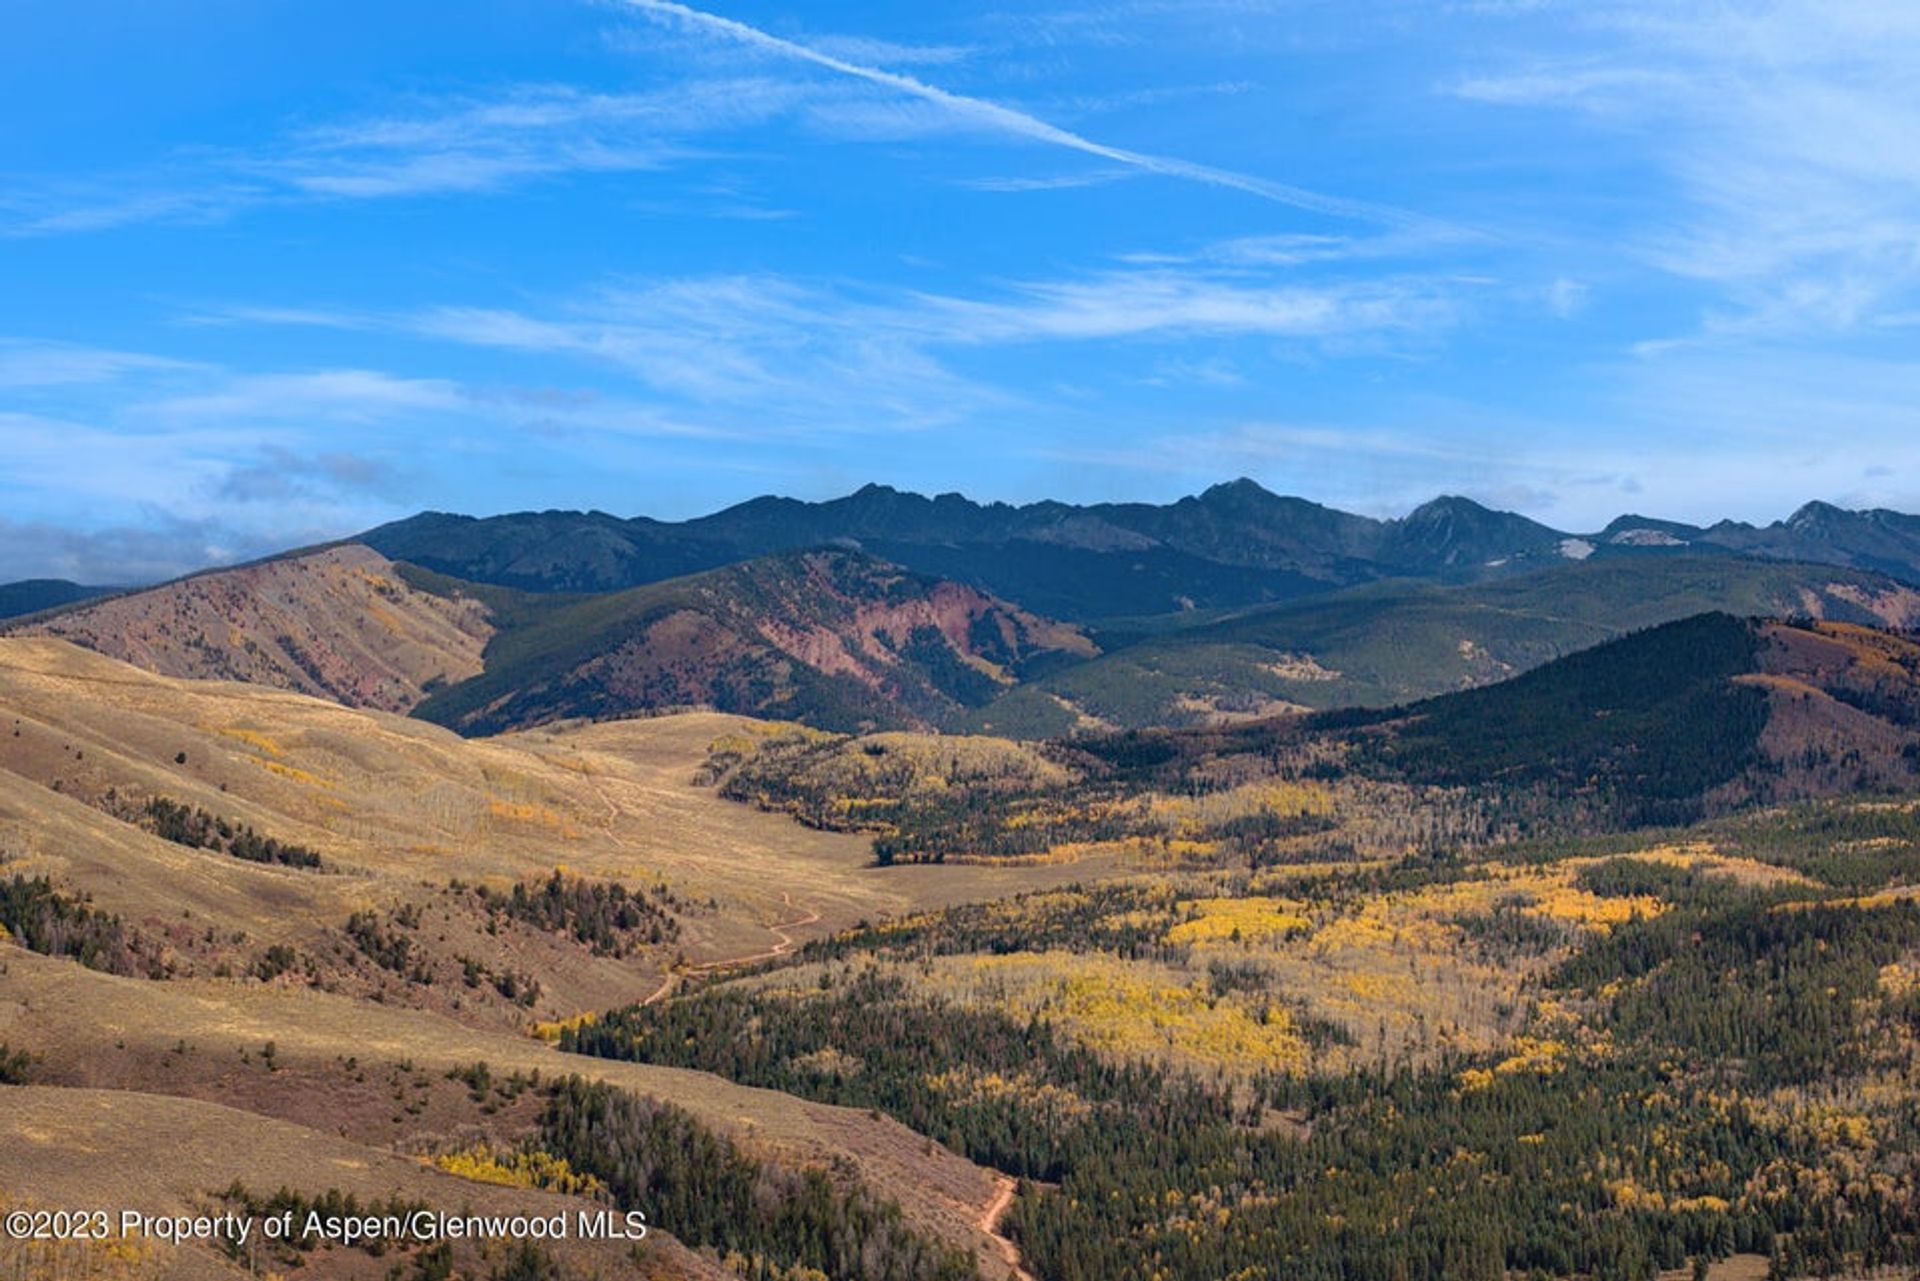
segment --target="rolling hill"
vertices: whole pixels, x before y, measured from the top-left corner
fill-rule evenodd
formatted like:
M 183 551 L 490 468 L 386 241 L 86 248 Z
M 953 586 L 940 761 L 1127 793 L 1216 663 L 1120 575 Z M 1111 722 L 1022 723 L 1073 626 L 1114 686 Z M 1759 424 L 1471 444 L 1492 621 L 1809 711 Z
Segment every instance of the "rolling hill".
M 1158 866 L 1293 868 L 1418 857 L 1454 858 L 1460 850 L 1519 840 L 1554 840 L 1701 820 L 1783 802 L 1858 795 L 1888 797 L 1920 790 L 1920 639 L 1853 623 L 1747 620 L 1711 612 L 1631 633 L 1487 686 L 1380 709 L 1353 708 L 1193 728 L 1090 732 L 1038 744 L 951 736 L 782 734 L 718 745 L 708 765 L 726 796 L 834 831 L 870 833 L 882 861 L 1053 864 L 1116 851 Z
M 53 637 L 0 638 L 0 1079 L 13 1079 L 0 1128 L 4 1196 L 126 1197 L 162 1209 L 289 1193 L 401 1194 L 445 1207 L 584 1207 L 584 1186 L 522 1156 L 564 1157 L 662 1215 L 645 1256 L 581 1255 L 622 1275 L 714 1279 L 736 1245 L 806 1259 L 755 1225 L 768 1205 L 797 1216 L 809 1244 L 827 1223 L 860 1225 L 866 1254 L 927 1259 L 933 1241 L 981 1263 L 979 1275 L 1122 1275 L 1132 1224 L 1162 1225 L 1203 1276 L 1270 1247 L 1232 1215 L 1191 1218 L 1165 1186 L 1207 1188 L 1223 1152 L 1248 1171 L 1242 1213 L 1276 1213 L 1278 1181 L 1324 1199 L 1279 1227 L 1333 1259 L 1391 1248 L 1392 1232 L 1331 1233 L 1329 1214 L 1420 1225 L 1431 1169 L 1406 1189 L 1325 1179 L 1329 1146 L 1354 1170 L 1408 1114 L 1421 1122 L 1385 1172 L 1469 1143 L 1536 1179 L 1538 1147 L 1577 1167 L 1549 1187 L 1483 1180 L 1475 1161 L 1447 1187 L 1502 1225 L 1487 1240 L 1559 1240 L 1565 1200 L 1606 1172 L 1603 1129 L 1670 1161 L 1675 1141 L 1646 1099 L 1696 1062 L 1706 1088 L 1679 1151 L 1711 1155 L 1700 1214 L 1737 1214 L 1756 1257 L 1784 1229 L 1736 1197 L 1780 1143 L 1743 1110 L 1864 1088 L 1877 991 L 1908 974 L 1915 939 L 1910 806 L 1882 793 L 1920 782 L 1920 643 L 1860 624 L 1756 622 L 1708 613 L 1613 640 L 1498 684 L 1402 706 L 1032 746 L 899 734 L 845 738 L 710 713 L 543 727 L 476 740 L 412 719 L 255 685 L 156 676 Z M 777 744 L 871 805 L 905 783 L 893 828 L 971 857 L 880 868 L 860 837 L 799 827 L 690 783 L 702 758 Z M 925 582 L 849 552 L 755 561 L 764 593 L 871 596 L 916 617 Z M 318 853 L 320 867 L 258 861 L 153 820 L 158 797 Z M 1734 824 L 1613 848 L 1570 837 L 1724 812 Z M 697 1213 L 716 1194 L 688 1153 L 759 1171 L 719 1216 Z M 1817 1130 L 1792 1158 L 1816 1173 L 1880 1151 Z M 617 884 L 678 931 L 651 936 L 595 912 Z M 405 1250 L 376 1261 L 319 1251 L 302 1265 L 317 1277 L 381 1275 Z M 1888 1170 L 1905 1169 L 1897 1088 L 1857 1133 L 1888 1136 Z M 1757 829 L 1757 803 L 1850 795 L 1851 809 L 1775 815 Z M 1806 843 L 1851 850 L 1845 884 L 1813 880 Z M 646 1183 L 596 1145 L 650 1135 Z M 1031 858 L 985 856 L 985 822 L 1039 843 Z M 240 1275 L 212 1252 L 169 1255 L 187 1276 Z M 1164 1127 L 1114 1124 L 1169 1097 L 1190 1100 Z M 1551 841 L 1470 853 L 1509 832 Z M 616 598 L 553 599 L 561 613 Z
M 556 719 L 609 717 L 696 706 L 774 715 L 837 728 L 947 725 L 1025 679 L 1099 652 L 1081 631 L 1006 603 L 969 586 L 911 572 L 863 553 L 837 547 L 766 557 L 618 593 L 534 592 L 453 578 L 430 568 L 390 560 L 363 544 L 344 543 L 187 578 L 22 619 L 12 634 L 63 638 L 160 674 L 241 681 L 331 698 L 349 706 L 407 712 L 472 733 L 490 733 Z
M 574 717 L 600 719 L 665 708 L 696 706 L 795 720 L 833 729 L 920 727 L 946 725 L 1026 677 L 1098 652 L 1082 632 L 1009 605 L 970 587 L 920 575 L 858 552 L 823 549 L 762 558 L 695 576 L 566 602 L 496 636 L 486 649 L 484 673 L 435 693 L 416 709 L 417 716 L 476 735 Z
M 914 1230 L 994 1258 L 1000 1247 L 977 1226 L 995 1186 L 988 1173 L 870 1111 L 823 1106 L 689 1072 L 579 1060 L 530 1035 L 537 1025 L 669 992 L 679 974 L 770 955 L 858 921 L 1058 882 L 1063 875 L 984 869 L 959 877 L 873 869 L 862 843 L 732 805 L 689 781 L 713 739 L 766 732 L 756 723 L 710 714 L 532 731 L 475 742 L 413 719 L 257 685 L 157 676 L 54 637 L 0 637 L 0 1018 L 0 1197 L 9 1209 L 60 1193 L 123 1197 L 145 1209 L 196 1208 L 240 1178 L 259 1194 L 406 1191 L 442 1208 L 555 1202 L 525 1179 L 505 1188 L 484 1144 L 504 1157 L 541 1115 L 533 1073 L 555 1082 L 573 1074 L 682 1109 L 701 1134 L 731 1138 L 758 1162 L 832 1170 L 833 1187 L 886 1189 Z M 320 866 L 258 861 L 153 820 L 155 798 L 317 853 Z M 660 1243 L 639 1261 L 609 1255 L 600 1273 L 690 1279 L 733 1275 L 674 1244 L 689 1224 L 656 1221 Z M 105 1275 L 245 1276 L 189 1251 L 171 1274 L 134 1270 Z M 46 1267 L 0 1243 L 0 1267 L 30 1277 Z M 346 1269 L 322 1251 L 306 1261 L 315 1276 L 386 1276 Z M 604 907 L 644 903 L 637 927 Z
M 796 720 L 827 729 L 944 728 L 1038 739 L 1088 729 L 1212 724 L 1302 710 L 1385 705 L 1493 682 L 1628 631 L 1708 610 L 1908 626 L 1920 617 L 1920 591 L 1871 571 L 1687 552 L 1592 558 L 1480 582 L 1383 581 L 1282 604 L 1158 615 L 1084 632 L 970 586 L 840 546 L 768 556 L 618 592 L 535 591 L 463 580 L 347 542 L 57 609 L 14 623 L 16 634 L 60 636 L 163 674 L 246 681 L 419 716 L 473 735 L 568 718 L 600 719 L 695 705 Z M 1190 553 L 1161 548 L 1131 553 L 1140 574 L 1186 585 Z M 1098 552 L 1045 544 L 1049 565 L 1080 584 L 1079 601 L 1103 590 L 1098 574 L 1075 569 Z M 947 547 L 922 558 L 964 573 L 975 552 Z M 1199 562 L 1201 577 L 1266 572 Z M 1003 577 L 1034 562 L 1007 557 Z
M 1505 683 L 1378 713 L 1328 713 L 1310 722 L 1316 731 L 1348 734 L 1359 770 L 1434 786 L 1535 792 L 1572 802 L 1625 826 L 1684 821 L 1750 804 L 1869 792 L 1911 791 L 1920 781 L 1920 641 L 1856 624 L 1747 621 L 1716 613 L 1670 623 L 1564 658 Z
M 1012 691 L 974 715 L 969 724 L 981 731 L 1042 738 L 1082 727 L 1202 724 L 1258 717 L 1287 710 L 1388 705 L 1493 682 L 1627 632 L 1714 609 L 1745 616 L 1802 616 L 1907 628 L 1920 620 L 1920 591 L 1870 571 L 1681 554 L 1662 558 L 1595 559 L 1485 583 L 1451 586 L 1402 582 L 1375 584 L 1290 605 L 1235 612 L 1208 623 L 1146 636 L 1131 643 L 1103 634 L 1110 653 Z
M 472 596 L 425 592 L 405 582 L 392 562 L 362 544 L 341 544 L 233 568 L 211 571 L 22 621 L 14 634 L 61 637 L 160 674 L 242 681 L 322 696 L 352 705 L 401 712 L 418 703 L 428 688 L 479 673 L 483 646 L 494 629 L 488 608 Z
M 1118 762 L 1146 761 L 1149 773 L 1258 755 L 1320 761 L 1323 772 L 1461 793 L 1512 819 L 1608 829 L 1688 821 L 1754 804 L 1871 792 L 1906 791 L 1920 785 L 1920 639 L 1854 623 L 1741 619 L 1716 611 L 1662 624 L 1568 655 L 1496 684 L 1382 709 L 1346 709 L 1209 730 L 1157 731 L 1089 738 L 1080 745 L 1093 756 Z
M 1169 504 L 977 504 L 952 493 L 929 498 L 872 485 L 824 504 L 768 497 L 680 523 L 560 511 L 476 519 L 428 512 L 346 542 L 44 610 L 11 624 L 15 633 L 60 636 L 164 674 L 242 680 L 425 717 L 473 735 L 565 718 L 603 718 L 691 705 L 788 718 L 831 729 L 932 728 L 1038 738 L 1096 729 L 1207 725 L 1301 710 L 1388 705 L 1497 681 L 1626 632 L 1713 609 L 1744 616 L 1805 616 L 1906 628 L 1920 619 L 1920 546 L 1912 518 L 1812 504 L 1775 526 L 1696 526 L 1625 515 L 1595 535 L 1575 536 L 1459 498 L 1438 498 L 1398 520 L 1374 520 L 1272 493 L 1245 479 Z M 1081 629 L 1051 619 L 1105 620 Z

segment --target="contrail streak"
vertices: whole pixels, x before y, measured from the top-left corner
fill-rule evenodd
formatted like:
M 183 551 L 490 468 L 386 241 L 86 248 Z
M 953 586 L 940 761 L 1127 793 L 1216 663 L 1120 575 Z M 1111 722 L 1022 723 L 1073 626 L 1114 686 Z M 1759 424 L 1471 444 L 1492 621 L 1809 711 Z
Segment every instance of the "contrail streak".
M 1327 195 L 1202 164 L 1110 146 L 997 103 L 944 90 L 910 76 L 851 62 L 772 34 L 733 19 L 698 10 L 672 0 L 622 0 L 626 4 L 660 21 L 715 34 L 937 104 L 958 116 L 1010 134 L 1084 153 L 1147 172 L 1245 192 L 1268 200 L 1335 217 L 1399 225 L 1423 224 L 1429 220 L 1394 208 Z

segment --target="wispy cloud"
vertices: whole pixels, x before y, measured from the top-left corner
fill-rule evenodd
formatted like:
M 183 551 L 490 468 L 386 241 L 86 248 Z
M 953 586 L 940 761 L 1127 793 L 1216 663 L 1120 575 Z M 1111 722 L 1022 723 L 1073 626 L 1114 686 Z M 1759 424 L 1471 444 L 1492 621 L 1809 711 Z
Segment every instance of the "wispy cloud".
M 111 383 L 131 376 L 186 371 L 201 367 L 195 363 L 149 354 L 62 343 L 0 338 L 0 388 L 21 389 Z
M 949 65 L 963 62 L 974 56 L 978 50 L 971 46 L 958 44 L 932 44 L 899 42 L 869 36 L 824 34 L 812 38 L 812 46 L 823 53 L 853 61 L 899 65 Z
M 0 346 L 17 373 L 8 386 L 12 403 L 0 415 L 7 465 L 0 474 L 1 540 L 9 529 L 18 541 L 0 548 L 0 564 L 96 582 L 137 581 L 359 529 L 405 512 L 411 495 L 451 461 L 505 453 L 529 457 L 528 442 L 681 439 L 718 435 L 658 407 L 583 388 L 524 388 L 501 382 L 478 386 L 353 367 L 291 372 L 249 372 L 143 354 L 6 338 Z M 152 544 L 142 552 L 137 531 L 143 527 Z M 55 529 L 58 514 L 73 528 Z
M 135 419 L 198 423 L 221 422 L 375 422 L 396 414 L 424 412 L 451 412 L 470 407 L 473 399 L 456 384 L 442 379 L 401 378 L 379 371 L 348 368 L 305 373 L 244 375 L 222 378 L 216 388 L 185 395 L 141 401 L 127 408 Z
M 1248 337 L 1330 355 L 1353 343 L 1424 346 L 1461 322 L 1467 309 L 1459 282 L 1425 275 L 1319 279 L 1203 251 L 1195 258 L 1125 264 L 1056 278 L 1006 282 L 967 295 L 758 274 L 619 283 L 544 308 L 452 306 L 400 311 L 350 313 L 322 308 L 234 308 L 217 319 L 380 332 L 537 358 L 558 357 L 616 370 L 642 395 L 753 436 L 915 430 L 962 422 L 987 412 L 1028 405 L 1034 392 L 1015 393 L 962 368 L 996 349 L 1049 344 L 1087 347 L 1121 339 L 1158 348 L 1171 368 L 1220 372 L 1214 353 L 1185 351 L 1190 344 Z M 452 394 L 442 388 L 410 384 L 353 389 L 428 399 Z M 1239 369 L 1231 376 L 1184 379 L 1224 387 L 1248 376 Z M 299 396 L 326 413 L 325 386 Z M 245 404 L 253 389 L 232 391 Z
M 98 232 L 140 223 L 209 223 L 281 205 L 489 194 L 572 175 L 650 173 L 715 159 L 712 141 L 783 119 L 835 140 L 887 141 L 966 132 L 1056 147 L 1104 161 L 1122 173 L 1157 175 L 1233 191 L 1340 219 L 1409 226 L 1426 221 L 1399 208 L 1327 194 L 1229 169 L 1109 144 L 1002 103 L 945 89 L 881 65 L 940 66 L 963 63 L 973 51 L 965 45 L 911 45 L 852 35 L 825 35 L 804 43 L 668 0 L 619 0 L 652 21 L 731 43 L 831 76 L 719 74 L 679 65 L 665 83 L 639 90 L 607 90 L 566 83 L 531 84 L 413 99 L 388 110 L 300 127 L 248 147 L 183 146 L 133 171 L 37 181 L 24 175 L 0 199 L 0 238 Z M 1019 190 L 1110 182 L 1113 172 L 1062 179 L 984 180 L 969 184 L 983 190 Z M 1193 88 L 1148 86 L 1129 92 L 1142 103 L 1164 94 L 1238 92 L 1243 85 L 1222 83 Z M 715 216 L 781 216 L 748 201 L 720 200 L 701 207 Z
M 392 461 L 342 449 L 324 449 L 307 455 L 278 445 L 268 445 L 256 461 L 235 466 L 222 477 L 212 491 L 215 498 L 240 503 L 283 503 L 299 499 L 316 499 L 339 494 L 367 494 L 390 500 L 403 499 L 402 472 Z
M 1628 391 L 1614 407 L 1642 424 L 1649 437 L 1615 438 L 1557 418 L 1514 418 L 1468 404 L 1430 405 L 1418 424 L 1252 421 L 1106 444 L 1046 444 L 1035 450 L 1052 461 L 1140 477 L 1177 478 L 1192 487 L 1238 473 L 1351 510 L 1396 517 L 1439 493 L 1456 493 L 1527 514 L 1569 532 L 1593 532 L 1624 512 L 1701 522 L 1730 518 L 1764 522 L 1780 519 L 1815 495 L 1848 507 L 1884 506 L 1909 511 L 1920 505 L 1920 442 L 1891 420 L 1908 379 L 1890 369 L 1856 371 L 1874 383 L 1852 406 L 1825 403 L 1816 414 L 1848 413 L 1856 429 L 1823 440 L 1771 430 L 1824 399 L 1800 385 L 1806 370 L 1791 370 L 1750 395 L 1740 386 L 1737 368 L 1690 386 L 1645 383 Z M 1755 434 L 1695 432 L 1694 423 L 1732 408 L 1734 416 L 1769 426 Z M 1789 405 L 1771 413 L 1766 402 L 1785 389 Z M 1511 445 L 1516 433 L 1526 433 L 1534 443 L 1522 451 Z M 1636 404 L 1649 394 L 1661 400 L 1655 405 Z
M 1460 78 L 1450 86 L 1458 97 L 1491 104 L 1580 111 L 1598 128 L 1626 137 L 1670 180 L 1671 199 L 1652 193 L 1625 244 L 1669 274 L 1720 291 L 1684 342 L 1842 336 L 1872 329 L 1887 316 L 1911 309 L 1920 289 L 1920 151 L 1910 142 L 1920 131 L 1920 10 L 1902 0 L 1865 0 L 1838 6 L 1814 0 L 1774 0 L 1763 5 L 1656 7 L 1604 3 L 1582 9 L 1578 28 L 1586 38 L 1578 57 L 1548 56 Z M 1673 351 L 1675 341 L 1645 344 L 1647 352 Z
M 774 436 L 801 431 L 860 432 L 922 428 L 955 421 L 1008 398 L 955 373 L 929 352 L 914 331 L 888 320 L 884 308 L 834 290 L 771 276 L 731 276 L 609 287 L 542 316 L 500 308 L 442 308 L 386 318 L 387 324 L 418 336 L 526 353 L 567 355 L 618 368 L 651 394 L 730 414 L 753 410 L 761 433 Z
M 275 193 L 266 185 L 241 179 L 226 170 L 206 168 L 204 161 L 195 161 L 180 171 L 158 169 L 83 180 L 62 180 L 38 183 L 16 180 L 12 190 L 0 197 L 0 238 L 22 238 L 93 233 L 141 223 L 158 222 L 197 224 L 218 222 L 242 210 L 268 202 Z
M 1014 300 L 986 302 L 948 298 L 928 298 L 925 322 L 934 333 L 955 341 L 990 342 L 1038 340 L 1079 341 L 1153 335 L 1164 337 L 1243 334 L 1307 339 L 1445 327 L 1457 316 L 1457 308 L 1437 287 L 1417 281 L 1319 284 L 1256 283 L 1167 268 L 1118 270 L 1078 280 L 1034 282 L 1018 286 Z
M 394 110 L 296 129 L 250 150 L 187 148 L 140 170 L 83 180 L 19 181 L 0 200 L 0 236 L 27 237 L 100 231 L 142 222 L 208 223 L 270 206 L 307 202 L 358 201 L 491 193 L 564 175 L 642 173 L 691 162 L 705 155 L 698 139 L 767 122 L 799 109 L 818 92 L 803 83 L 760 77 L 689 78 L 664 88 L 635 92 L 597 92 L 566 84 L 519 85 L 485 94 L 418 99 Z M 723 205 L 736 213 L 743 203 L 731 199 Z
M 1192 84 L 1152 85 L 1100 94 L 1084 94 L 1068 95 L 1059 99 L 1059 105 L 1074 113 L 1101 113 L 1158 106 L 1196 97 L 1235 96 L 1252 92 L 1256 87 L 1252 81 L 1235 80 Z
M 318 541 L 341 531 L 314 530 L 304 541 L 297 530 L 249 533 L 234 530 L 215 520 L 183 519 L 155 507 L 136 512 L 143 519 L 94 528 L 76 528 L 68 524 L 0 517 L 0 582 L 30 577 L 56 577 L 98 586 L 137 586 L 171 578 L 211 565 L 231 563 L 265 555 L 305 541 Z
M 1463 99 L 1501 105 L 1529 105 L 1560 104 L 1576 106 L 1593 111 L 1622 111 L 1644 103 L 1648 92 L 1668 93 L 1685 87 L 1684 79 L 1673 73 L 1645 67 L 1573 64 L 1536 67 L 1523 71 L 1467 76 L 1452 85 L 1452 92 Z
M 257 163 L 262 172 L 295 189 L 321 196 L 360 198 L 494 190 L 525 179 L 561 173 L 646 171 L 688 158 L 687 138 L 760 123 L 794 107 L 805 95 L 804 87 L 765 78 L 688 80 L 665 89 L 636 92 L 594 92 L 568 85 L 521 85 L 493 97 L 428 101 L 413 111 L 329 124 L 297 132 L 280 155 Z
M 943 89 L 912 76 L 849 59 L 757 28 L 745 23 L 668 0 L 621 0 L 625 5 L 663 23 L 723 38 L 744 46 L 816 66 L 930 104 L 955 119 L 1007 135 L 1087 154 L 1149 173 L 1239 191 L 1267 200 L 1338 218 L 1395 224 L 1421 222 L 1417 215 L 1378 204 L 1329 195 L 1222 168 L 1103 143 L 1003 104 Z
M 976 190 L 1013 193 L 1075 189 L 1108 184 L 1138 176 L 1138 170 L 1106 168 L 1079 173 L 1028 177 L 987 177 L 956 180 L 955 185 Z

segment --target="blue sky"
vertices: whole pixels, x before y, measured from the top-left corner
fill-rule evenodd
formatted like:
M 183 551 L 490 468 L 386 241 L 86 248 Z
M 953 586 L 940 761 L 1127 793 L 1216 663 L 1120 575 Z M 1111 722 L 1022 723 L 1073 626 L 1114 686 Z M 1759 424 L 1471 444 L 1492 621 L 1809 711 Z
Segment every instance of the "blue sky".
M 871 481 L 986 498 L 1169 499 L 1233 476 L 1378 515 L 1453 491 L 1579 530 L 1624 511 L 1684 519 L 1775 519 L 1807 499 L 1920 509 L 1920 7 L 1903 0 L 1615 3 L 1604 0 L 1063 0 L 1056 5 L 506 0 L 317 5 L 286 0 L 11 0 L 0 33 L 0 572 L 125 582 L 349 532 L 425 507 L 476 512 L 571 506 L 678 518 L 767 491 L 826 498 Z

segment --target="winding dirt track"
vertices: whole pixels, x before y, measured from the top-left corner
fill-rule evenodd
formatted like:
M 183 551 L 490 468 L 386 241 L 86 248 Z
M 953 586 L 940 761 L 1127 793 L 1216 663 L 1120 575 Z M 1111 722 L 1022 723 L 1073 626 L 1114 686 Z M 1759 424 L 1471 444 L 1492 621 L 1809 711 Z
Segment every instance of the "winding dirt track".
M 978 1229 L 994 1241 L 1002 1258 L 1010 1270 L 1010 1275 L 1020 1281 L 1037 1281 L 1033 1274 L 1025 1268 L 1017 1245 L 998 1230 L 1000 1221 L 1012 1204 L 1017 1188 L 1015 1180 L 1004 1175 L 996 1177 L 995 1194 L 979 1218 Z
M 649 1006 L 665 998 L 676 984 L 677 973 L 670 969 L 664 974 L 659 987 L 641 1002 L 642 1007 Z
M 772 948 L 764 951 L 703 963 L 690 967 L 693 971 L 703 973 L 740 966 L 784 955 L 795 947 L 795 940 L 787 931 L 816 923 L 821 919 L 820 911 L 810 911 L 799 918 L 765 927 L 778 941 Z M 784 905 L 793 907 L 791 894 L 783 892 L 782 899 Z
M 796 946 L 796 941 L 788 931 L 817 923 L 821 918 L 821 913 L 816 910 L 794 919 L 765 927 L 778 940 L 773 947 L 762 951 L 688 966 L 686 972 L 704 974 L 775 958 L 787 954 Z M 680 971 L 669 971 L 663 978 L 659 987 L 641 1002 L 642 1006 L 650 1006 L 668 996 L 680 977 Z M 793 906 L 791 894 L 783 892 L 782 901 L 788 907 Z
M 1039 1281 L 1024 1265 L 1018 1246 L 999 1231 L 999 1224 L 1013 1202 L 1017 1189 L 1016 1180 L 1004 1175 L 996 1175 L 994 1196 L 982 1211 L 977 1224 L 978 1230 L 991 1239 L 1014 1281 Z M 819 911 L 808 911 L 803 916 L 766 927 L 777 941 L 770 949 L 687 967 L 686 973 L 708 973 L 787 955 L 797 944 L 790 931 L 816 923 L 822 918 Z M 668 997 L 681 975 L 682 971 L 668 971 L 658 988 L 643 1001 L 642 1005 L 651 1005 Z M 791 894 L 782 892 L 783 905 L 793 906 Z

